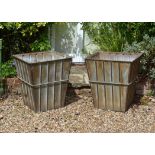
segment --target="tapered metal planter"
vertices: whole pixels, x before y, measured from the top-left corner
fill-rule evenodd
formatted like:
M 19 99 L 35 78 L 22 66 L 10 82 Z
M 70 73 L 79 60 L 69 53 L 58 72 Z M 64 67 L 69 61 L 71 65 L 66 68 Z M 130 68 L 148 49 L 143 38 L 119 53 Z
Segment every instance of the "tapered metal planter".
M 98 52 L 86 58 L 85 60 L 91 87 L 91 89 L 94 101 L 94 106 L 98 108 L 103 109 L 125 112 L 128 108 L 132 102 L 135 94 L 135 80 L 137 76 L 141 54 L 128 54 L 117 52 Z
M 36 112 L 46 111 L 49 110 L 59 108 L 64 106 L 65 99 L 68 82 L 69 75 L 72 59 L 71 57 L 68 57 L 64 55 L 57 52 L 37 52 L 35 53 L 31 53 L 14 55 L 15 60 L 16 64 L 17 73 L 19 78 L 22 82 L 22 92 L 24 104 Z

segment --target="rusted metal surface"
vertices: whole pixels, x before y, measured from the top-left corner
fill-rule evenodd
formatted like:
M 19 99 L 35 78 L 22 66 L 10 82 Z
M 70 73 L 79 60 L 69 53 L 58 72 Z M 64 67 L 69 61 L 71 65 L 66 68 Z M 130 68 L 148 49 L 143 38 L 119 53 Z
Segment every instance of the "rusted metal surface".
M 92 55 L 91 55 L 85 59 L 91 88 L 92 93 L 94 101 L 94 105 L 97 109 L 98 108 L 117 111 L 122 111 L 122 112 L 126 111 L 132 102 L 134 97 L 135 91 L 135 80 L 137 76 L 138 72 L 138 70 L 141 54 L 129 54 L 116 52 L 118 53 L 112 52 L 98 52 Z
M 69 74 L 71 66 L 72 58 L 57 52 L 37 52 L 35 53 L 31 53 L 14 55 L 18 77 L 22 82 L 22 93 L 25 106 L 26 105 L 36 112 L 40 112 L 58 108 L 63 107 L 64 105 L 65 98 L 68 84 Z

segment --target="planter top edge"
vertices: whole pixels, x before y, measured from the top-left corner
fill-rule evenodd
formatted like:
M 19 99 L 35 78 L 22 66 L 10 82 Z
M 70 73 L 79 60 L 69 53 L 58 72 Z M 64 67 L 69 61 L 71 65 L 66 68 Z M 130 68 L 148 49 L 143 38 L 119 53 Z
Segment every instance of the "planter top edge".
M 99 51 L 95 53 L 90 55 L 85 58 L 86 62 L 87 60 L 98 61 L 113 62 L 120 62 L 127 63 L 131 63 L 135 61 L 140 58 L 143 54 L 144 53 L 135 53 L 119 52 L 109 52 Z

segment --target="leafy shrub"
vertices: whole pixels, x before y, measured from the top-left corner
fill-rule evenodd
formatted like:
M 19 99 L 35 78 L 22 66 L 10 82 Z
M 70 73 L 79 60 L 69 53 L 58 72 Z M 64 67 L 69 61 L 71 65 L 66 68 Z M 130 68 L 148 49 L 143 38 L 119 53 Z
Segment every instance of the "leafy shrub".
M 130 45 L 126 44 L 124 50 L 124 51 L 129 52 L 143 52 L 143 56 L 141 60 L 141 72 L 143 75 L 147 75 L 150 79 L 155 79 L 155 37 L 150 37 L 147 35 L 146 34 L 143 38 L 143 41 L 136 43 L 138 42 L 134 42 Z
M 84 22 L 83 25 L 83 30 L 85 30 L 88 35 L 92 40 L 93 42 L 99 46 L 101 50 L 108 51 L 123 51 L 123 49 L 127 43 L 130 44 L 131 44 L 135 41 L 139 42 L 143 40 L 143 36 L 147 33 L 150 37 L 155 36 L 155 23 L 151 22 L 146 23 L 140 22 L 142 23 L 135 22 L 137 23 L 131 22 L 97 22 L 99 23 L 91 22 Z
M 126 42 L 126 39 L 121 32 L 123 30 L 119 28 L 119 23 L 83 23 L 83 29 L 87 32 L 88 36 L 92 39 L 93 42 L 99 46 L 101 50 L 108 51 L 122 51 L 123 46 Z
M 54 23 L 40 22 L 0 22 L 0 35 L 3 40 L 2 57 L 4 62 L 10 59 L 13 54 L 24 53 L 30 51 L 39 51 L 46 50 L 49 46 L 49 42 L 47 41 L 48 37 L 48 26 Z M 44 37 L 46 34 L 46 38 Z
M 1 73 L 0 77 L 6 78 L 7 77 L 12 77 L 16 76 L 16 70 L 14 66 L 13 65 L 13 60 L 10 60 L 6 62 L 1 65 Z
M 44 35 L 45 36 L 41 36 L 39 40 L 35 40 L 31 45 L 30 43 L 30 47 L 32 51 L 45 51 L 50 50 L 51 46 L 49 41 L 47 37 Z

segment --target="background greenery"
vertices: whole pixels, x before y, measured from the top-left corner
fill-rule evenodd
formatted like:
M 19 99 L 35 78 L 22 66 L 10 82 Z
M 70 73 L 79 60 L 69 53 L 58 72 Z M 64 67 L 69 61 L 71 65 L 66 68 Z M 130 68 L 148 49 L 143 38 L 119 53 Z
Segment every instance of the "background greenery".
M 16 70 L 14 65 L 13 67 L 13 60 L 11 60 L 13 59 L 9 60 L 6 62 L 1 64 L 1 76 L 0 77 L 6 78 L 7 77 L 12 77 L 16 76 Z
M 13 54 L 22 53 L 33 51 L 38 51 L 49 50 L 50 48 L 50 44 L 48 38 L 48 32 L 47 34 L 48 29 L 48 25 L 53 23 L 39 22 L 3 22 L 5 23 L 0 23 L 0 38 L 4 39 L 3 40 L 3 53 L 2 58 L 3 56 L 3 61 L 6 61 L 10 59 L 10 58 Z
M 13 65 L 12 55 L 14 54 L 23 53 L 34 51 L 45 51 L 50 49 L 51 47 L 50 43 L 48 39 L 48 26 L 53 24 L 54 23 L 38 22 L 2 22 L 4 23 L 0 23 L 0 38 L 3 40 L 2 55 L 1 75 L 1 77 L 12 77 L 16 75 L 16 70 L 14 66 Z
M 151 22 L 146 23 L 144 22 L 139 23 L 139 22 L 135 23 L 129 22 L 120 22 L 114 23 L 116 22 L 110 23 L 112 22 L 104 23 L 96 23 L 91 22 L 87 23 L 83 23 L 83 28 L 87 33 L 89 37 L 93 40 L 93 42 L 99 46 L 101 50 L 105 51 L 122 52 L 124 51 L 129 52 L 142 52 L 143 50 L 143 56 L 141 60 L 141 69 L 140 73 L 144 76 L 146 76 L 151 79 L 155 79 L 155 23 Z
M 149 77 L 151 79 L 155 79 L 155 37 L 149 37 L 149 35 L 146 35 L 142 38 L 144 39 L 140 42 L 136 42 L 138 41 L 133 42 L 131 45 L 127 44 L 126 45 L 124 49 L 124 51 L 131 52 L 129 53 L 134 52 L 134 53 L 137 52 L 141 52 L 142 50 L 143 54 L 143 57 L 141 59 L 141 71 L 142 75 Z
M 105 51 L 122 52 L 120 51 L 135 52 L 139 52 L 144 51 L 143 57 L 141 60 L 141 74 L 147 76 L 152 79 L 155 79 L 155 22 L 146 22 L 148 23 L 143 22 L 139 23 L 139 22 L 133 23 L 135 22 L 97 22 L 99 23 L 91 22 L 82 22 L 82 29 L 86 32 L 93 42 L 94 44 L 98 45 L 101 50 Z M 16 75 L 15 69 L 12 65 L 13 62 L 10 57 L 14 54 L 35 51 L 45 51 L 50 49 L 51 47 L 50 43 L 48 39 L 48 26 L 56 23 L 38 22 L 4 22 L 0 24 L 0 36 L 3 40 L 3 47 L 2 52 L 3 52 L 2 56 L 3 60 L 2 69 L 2 73 L 1 73 L 3 77 L 11 77 Z
M 101 50 L 108 51 L 117 51 L 119 52 L 124 50 L 125 44 L 131 44 L 135 41 L 139 42 L 143 40 L 143 36 L 147 34 L 151 37 L 154 36 L 155 36 L 155 23 L 152 22 L 148 23 L 140 23 L 122 22 L 99 22 L 98 23 L 92 22 L 84 22 L 83 24 L 82 22 L 83 28 L 87 33 L 89 37 L 93 40 L 93 42 L 99 46 Z

